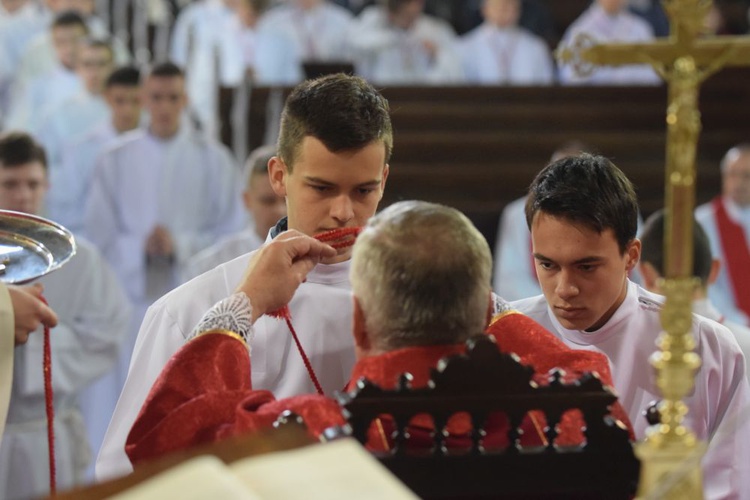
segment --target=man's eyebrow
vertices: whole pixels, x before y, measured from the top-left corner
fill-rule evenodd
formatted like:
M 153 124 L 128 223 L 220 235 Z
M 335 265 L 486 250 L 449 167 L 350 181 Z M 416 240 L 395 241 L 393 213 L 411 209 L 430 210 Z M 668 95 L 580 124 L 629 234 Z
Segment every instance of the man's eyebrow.
M 316 177 L 312 176 L 305 176 L 304 179 L 308 182 L 328 186 L 335 186 L 335 183 Z M 372 179 L 374 180 L 367 181 L 357 185 L 357 187 L 362 187 L 377 186 L 381 184 L 382 180 L 380 179 Z
M 604 258 L 597 256 L 591 256 L 576 260 L 573 263 L 573 265 L 596 263 L 601 262 Z M 539 253 L 533 253 L 533 257 L 538 260 L 543 261 L 555 263 L 554 260 Z

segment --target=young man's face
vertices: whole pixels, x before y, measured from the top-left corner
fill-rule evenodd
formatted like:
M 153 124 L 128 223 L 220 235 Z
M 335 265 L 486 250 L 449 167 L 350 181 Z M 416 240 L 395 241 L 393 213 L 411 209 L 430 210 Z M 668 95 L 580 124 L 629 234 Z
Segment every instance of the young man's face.
M 499 27 L 511 27 L 517 25 L 520 15 L 520 0 L 485 0 L 482 7 L 482 13 L 485 20 L 492 25 Z
M 254 174 L 251 178 L 247 190 L 242 194 L 247 212 L 251 213 L 255 224 L 256 233 L 264 240 L 269 230 L 269 229 L 277 223 L 279 219 L 286 215 L 286 203 L 284 198 L 275 193 L 269 181 L 268 175 L 260 174 Z
M 171 137 L 179 130 L 181 115 L 187 104 L 187 98 L 184 79 L 180 76 L 151 76 L 146 79 L 143 90 L 143 99 L 144 107 L 150 112 L 150 131 L 158 137 L 165 138 Z
M 640 241 L 635 239 L 629 244 L 624 254 L 621 253 L 613 230 L 608 229 L 600 234 L 586 226 L 537 211 L 532 222 L 531 229 L 532 244 L 538 278 L 547 302 L 561 325 L 566 329 L 594 331 L 605 324 L 625 299 L 627 287 L 627 274 L 637 264 L 640 254 Z
M 95 95 L 99 95 L 103 92 L 105 83 L 113 68 L 113 53 L 107 48 L 101 47 L 82 46 L 79 50 L 79 54 L 76 65 L 77 69 L 76 71 L 88 92 Z
M 728 162 L 722 175 L 722 185 L 723 194 L 728 197 L 740 206 L 746 206 L 750 205 L 750 153 L 746 152 L 741 152 Z
M 359 150 L 336 153 L 330 152 L 320 140 L 309 136 L 303 139 L 291 174 L 287 173 L 286 164 L 277 156 L 271 160 L 269 168 L 271 184 L 278 195 L 287 197 L 288 227 L 309 235 L 315 235 L 332 229 L 350 227 L 362 227 L 375 212 L 382 195 L 389 170 L 385 162 L 385 145 L 380 141 L 376 141 Z M 339 255 L 329 262 L 340 262 L 350 258 L 351 248 L 339 250 Z
M 142 90 L 137 86 L 113 85 L 106 89 L 104 93 L 105 99 L 112 113 L 112 122 L 116 130 L 120 133 L 137 128 L 140 121 L 141 109 L 140 91 Z
M 36 161 L 17 166 L 7 167 L 0 164 L 0 209 L 10 210 L 37 215 L 41 213 L 48 185 L 45 167 L 40 162 Z
M 599 4 L 608 14 L 613 15 L 617 14 L 623 10 L 627 4 L 627 0 L 597 0 Z
M 73 25 L 71 26 L 62 26 L 54 27 L 51 32 L 53 45 L 58 61 L 67 69 L 71 71 L 75 69 L 81 41 L 86 35 L 85 29 L 81 26 Z

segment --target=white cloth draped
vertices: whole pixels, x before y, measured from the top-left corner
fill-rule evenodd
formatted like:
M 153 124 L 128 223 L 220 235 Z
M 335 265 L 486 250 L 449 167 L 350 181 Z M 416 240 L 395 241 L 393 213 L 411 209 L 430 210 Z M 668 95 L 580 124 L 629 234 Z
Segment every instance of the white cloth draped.
M 729 499 L 750 498 L 750 421 L 750 386 L 746 377 L 744 356 L 733 335 L 726 328 L 711 320 L 693 314 L 693 331 L 696 344 L 695 352 L 701 356 L 702 364 L 696 375 L 694 392 L 684 400 L 690 410 L 684 424 L 702 440 L 709 440 L 709 448 L 702 461 L 704 493 L 706 499 Z M 648 366 L 648 357 L 656 350 L 655 341 L 661 331 L 660 314 L 663 297 L 648 292 L 629 281 L 626 298 L 608 322 L 594 333 L 563 328 L 554 316 L 543 295 L 514 302 L 512 306 L 531 317 L 557 336 L 571 348 L 589 350 L 605 354 L 609 359 L 616 391 L 633 424 L 637 440 L 644 439 L 647 423 L 642 413 L 653 401 L 662 399 L 655 385 L 653 370 Z

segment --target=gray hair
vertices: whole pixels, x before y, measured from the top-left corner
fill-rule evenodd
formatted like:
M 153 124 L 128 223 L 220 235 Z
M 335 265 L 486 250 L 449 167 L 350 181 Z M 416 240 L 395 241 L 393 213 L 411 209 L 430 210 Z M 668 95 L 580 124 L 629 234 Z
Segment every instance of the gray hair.
M 750 154 L 750 143 L 742 143 L 733 147 L 726 152 L 721 161 L 720 165 L 721 173 L 724 174 L 729 164 L 737 160 L 742 155 Z
M 374 346 L 385 351 L 409 346 L 459 343 L 483 331 L 486 326 L 492 261 L 490 250 L 486 240 L 467 218 L 457 210 L 441 205 L 416 201 L 406 201 L 394 204 L 372 218 L 358 238 L 353 250 L 351 276 L 353 291 L 364 311 L 366 327 Z

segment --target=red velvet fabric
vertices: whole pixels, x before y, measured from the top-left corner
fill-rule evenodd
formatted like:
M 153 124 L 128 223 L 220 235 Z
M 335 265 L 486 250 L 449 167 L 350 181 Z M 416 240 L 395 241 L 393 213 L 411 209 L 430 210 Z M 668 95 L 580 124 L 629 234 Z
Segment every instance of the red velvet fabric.
M 243 343 L 233 337 L 216 333 L 201 336 L 188 343 L 172 357 L 153 387 L 127 439 L 126 452 L 134 465 L 170 452 L 269 427 L 283 411 L 290 410 L 303 417 L 312 435 L 319 436 L 325 428 L 346 423 L 337 404 L 333 399 L 315 395 L 303 395 L 276 401 L 271 392 L 252 389 L 250 359 Z M 538 383 L 546 383 L 544 374 L 552 367 L 562 367 L 570 380 L 576 378 L 584 371 L 597 371 L 605 383 L 612 385 L 607 358 L 597 353 L 572 350 L 532 320 L 520 314 L 509 314 L 494 321 L 487 331 L 496 338 L 502 351 L 516 353 L 522 361 L 536 368 Z M 442 357 L 465 351 L 463 345 L 406 348 L 362 359 L 354 366 L 349 389 L 358 378 L 365 377 L 384 388 L 393 388 L 401 374 L 408 371 L 413 377 L 412 387 L 425 387 L 432 369 Z M 582 420 L 576 415 L 566 415 L 561 423 L 558 444 L 576 444 L 582 441 L 581 432 Z M 459 414 L 447 426 L 451 435 L 448 444 L 460 447 L 467 443 L 471 426 L 467 416 Z M 543 444 L 544 419 L 537 415 L 532 419 L 525 419 L 522 446 Z M 488 423 L 490 446 L 505 446 L 507 423 L 501 415 Z M 417 446 L 423 441 L 425 447 L 430 445 L 431 422 L 427 419 L 415 419 L 412 435 Z M 388 421 L 384 421 L 386 433 L 376 425 L 372 425 L 368 447 L 377 450 L 387 448 Z M 625 413 L 617 403 L 614 413 L 622 421 L 628 423 Z

